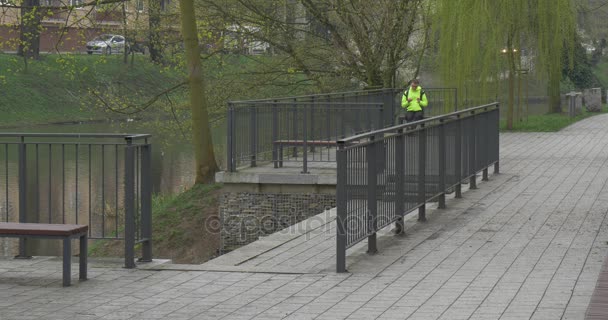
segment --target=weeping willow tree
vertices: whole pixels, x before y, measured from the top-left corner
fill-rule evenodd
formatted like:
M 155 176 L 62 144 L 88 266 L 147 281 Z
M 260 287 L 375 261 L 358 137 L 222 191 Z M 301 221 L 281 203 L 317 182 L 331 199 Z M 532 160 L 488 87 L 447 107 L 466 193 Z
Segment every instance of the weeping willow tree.
M 515 77 L 522 68 L 522 60 L 528 61 L 533 72 L 547 80 L 550 111 L 561 112 L 559 87 L 562 67 L 562 55 L 565 50 L 572 51 L 575 37 L 575 9 L 573 0 L 437 0 L 435 32 L 438 37 L 439 55 L 439 66 L 445 82 L 481 99 L 489 99 L 497 95 L 500 81 L 508 80 L 508 88 L 507 129 L 513 129 L 514 91 Z

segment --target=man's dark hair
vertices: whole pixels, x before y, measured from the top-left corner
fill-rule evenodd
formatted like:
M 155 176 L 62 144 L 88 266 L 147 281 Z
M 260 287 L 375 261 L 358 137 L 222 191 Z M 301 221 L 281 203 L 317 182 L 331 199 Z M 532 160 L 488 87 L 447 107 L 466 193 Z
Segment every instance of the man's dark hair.
M 415 83 L 416 84 L 418 85 L 419 84 L 419 80 L 417 79 L 413 79 L 410 81 L 410 85 Z

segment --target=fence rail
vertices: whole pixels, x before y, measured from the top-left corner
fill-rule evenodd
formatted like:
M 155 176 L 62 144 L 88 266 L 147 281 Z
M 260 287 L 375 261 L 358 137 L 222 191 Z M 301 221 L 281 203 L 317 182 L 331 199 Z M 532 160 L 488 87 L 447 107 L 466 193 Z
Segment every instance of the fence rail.
M 261 162 L 274 162 L 276 168 L 284 161 L 302 162 L 303 172 L 307 172 L 307 162 L 335 162 L 335 148 L 320 148 L 312 153 L 307 153 L 308 149 L 315 151 L 314 141 L 335 142 L 337 139 L 372 130 L 391 126 L 395 124 L 395 116 L 399 113 L 402 94 L 405 89 L 379 89 L 374 90 L 346 92 L 259 100 L 229 102 L 227 119 L 227 155 L 228 171 L 233 172 L 243 165 L 256 166 Z M 427 88 L 426 92 L 429 100 L 429 107 L 425 108 L 425 116 L 429 117 L 457 111 L 457 92 L 455 88 Z M 281 145 L 289 146 L 291 156 L 281 153 Z M 316 143 L 327 146 L 328 144 Z
M 419 220 L 425 221 L 425 203 L 436 198 L 440 208 L 445 208 L 445 194 L 450 189 L 454 189 L 456 198 L 461 196 L 461 181 L 469 178 L 470 188 L 476 188 L 476 173 L 482 171 L 484 180 L 488 179 L 488 167 L 494 164 L 494 170 L 498 174 L 499 148 L 499 109 L 498 102 L 427 119 L 421 121 L 395 126 L 338 140 L 337 161 L 337 272 L 346 272 L 346 249 L 367 238 L 369 252 L 376 252 L 376 232 L 394 222 L 401 224 L 403 216 L 418 209 Z
M 249 107 L 239 108 L 229 107 L 228 138 L 228 163 L 229 171 L 235 171 L 238 166 L 248 164 L 252 167 L 258 166 L 258 162 L 273 162 L 276 167 L 282 166 L 283 162 L 292 161 L 302 165 L 303 172 L 307 172 L 308 162 L 335 162 L 335 155 L 327 147 L 338 138 L 382 128 L 383 124 L 382 104 L 372 103 L 320 103 L 296 102 L 288 103 L 255 103 Z
M 89 239 L 124 240 L 125 267 L 130 268 L 135 266 L 135 243 L 142 243 L 142 261 L 152 261 L 151 198 L 151 145 L 147 142 L 151 135 L 139 134 L 75 134 L 53 133 L 0 133 L 0 221 L 13 222 L 29 222 L 89 225 Z M 19 255 L 27 256 L 34 248 L 22 239 L 19 246 Z

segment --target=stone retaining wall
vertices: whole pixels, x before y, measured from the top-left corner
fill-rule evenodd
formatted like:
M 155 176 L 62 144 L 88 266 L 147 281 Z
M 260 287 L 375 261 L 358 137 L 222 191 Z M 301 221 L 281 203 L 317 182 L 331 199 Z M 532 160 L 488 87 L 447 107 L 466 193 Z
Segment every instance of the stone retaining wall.
M 336 206 L 335 194 L 293 193 L 260 193 L 238 192 L 227 192 L 221 196 L 219 209 L 221 222 L 221 248 L 222 252 L 230 251 L 254 241 L 263 236 L 268 235 L 304 220 Z

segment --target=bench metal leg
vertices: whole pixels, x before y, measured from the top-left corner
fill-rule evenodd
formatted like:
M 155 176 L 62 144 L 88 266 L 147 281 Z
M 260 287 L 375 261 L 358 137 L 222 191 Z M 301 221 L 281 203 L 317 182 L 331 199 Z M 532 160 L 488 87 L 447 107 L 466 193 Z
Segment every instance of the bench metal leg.
M 80 245 L 79 266 L 79 279 L 82 280 L 87 280 L 87 247 L 87 242 L 88 238 L 86 234 L 85 234 L 80 237 Z
M 67 237 L 63 239 L 63 286 L 65 287 L 70 286 L 71 278 L 71 238 Z

